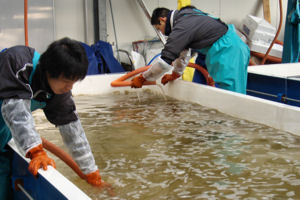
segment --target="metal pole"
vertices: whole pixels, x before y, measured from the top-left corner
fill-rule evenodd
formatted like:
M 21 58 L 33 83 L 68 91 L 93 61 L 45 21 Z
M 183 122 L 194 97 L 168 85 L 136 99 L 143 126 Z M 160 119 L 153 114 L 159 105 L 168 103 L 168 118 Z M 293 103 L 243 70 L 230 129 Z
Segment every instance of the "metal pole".
M 93 8 L 94 24 L 94 41 L 96 44 L 99 40 L 99 7 L 98 0 L 93 0 Z
M 107 39 L 107 9 L 106 0 L 99 0 L 99 28 L 100 40 L 105 41 L 106 43 Z
M 84 31 L 85 43 L 88 43 L 88 7 L 87 0 L 84 0 L 84 25 L 85 29 Z
M 149 12 L 143 0 L 137 0 L 137 1 L 143 10 L 145 14 L 145 15 L 148 19 L 150 23 L 151 21 L 151 17 Z M 162 33 L 159 31 L 153 26 L 152 26 L 160 39 L 164 46 L 166 44 L 166 40 Z
M 118 41 L 116 31 L 114 20 L 113 12 L 111 0 L 109 0 L 110 7 L 112 20 L 114 32 L 115 40 L 116 44 L 117 58 L 118 62 L 120 62 L 120 58 L 118 45 Z
M 28 192 L 23 188 L 21 184 L 17 184 L 18 187 L 24 194 L 29 200 L 34 200 Z

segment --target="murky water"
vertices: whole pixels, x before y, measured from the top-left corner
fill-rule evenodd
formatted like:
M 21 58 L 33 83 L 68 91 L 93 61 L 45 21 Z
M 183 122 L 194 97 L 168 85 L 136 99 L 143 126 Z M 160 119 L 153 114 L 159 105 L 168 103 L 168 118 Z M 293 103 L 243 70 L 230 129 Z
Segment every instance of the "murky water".
M 93 199 L 140 199 L 144 200 L 213 199 L 300 199 L 300 137 L 262 125 L 231 117 L 199 105 L 179 101 L 171 99 L 166 100 L 162 97 L 145 92 L 139 94 L 139 99 L 136 93 L 119 94 L 117 93 L 105 96 L 79 96 L 75 97 L 78 112 L 88 138 L 103 179 L 113 185 L 116 196 L 111 198 L 105 191 L 100 191 L 88 185 L 61 161 L 52 156 L 56 161 L 58 170 L 73 182 Z M 42 113 L 38 111 L 36 121 L 39 133 L 45 138 L 66 150 L 57 129 L 46 121 Z

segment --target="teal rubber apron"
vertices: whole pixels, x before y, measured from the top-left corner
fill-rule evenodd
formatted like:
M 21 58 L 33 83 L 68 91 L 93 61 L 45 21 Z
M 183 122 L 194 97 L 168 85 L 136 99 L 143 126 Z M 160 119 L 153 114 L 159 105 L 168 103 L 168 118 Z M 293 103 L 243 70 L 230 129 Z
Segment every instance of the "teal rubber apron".
M 300 5 L 299 0 L 288 0 L 288 5 L 286 15 L 286 20 L 284 36 L 284 41 L 282 57 L 282 63 L 295 63 L 299 62 L 300 56 Z
M 3 118 L 1 111 L 0 112 L 0 186 L 1 184 L 0 191 L 0 199 L 9 199 L 11 196 L 12 186 L 10 185 L 11 179 L 10 174 L 11 176 L 11 170 L 12 152 L 9 152 L 9 151 L 6 146 L 10 139 L 12 138 L 11 133 Z M 29 82 L 31 85 L 32 81 L 32 78 L 35 72 L 36 68 L 40 55 L 36 52 L 34 52 L 33 63 L 33 70 L 29 78 Z M 39 108 L 41 108 L 45 107 L 46 103 L 44 102 L 40 102 L 33 100 L 31 100 L 31 111 L 33 111 Z M 0 109 L 2 106 L 2 100 L 0 100 Z
M 208 71 L 210 75 L 214 80 L 220 88 L 244 94 L 246 94 L 247 76 L 247 68 L 249 63 L 250 55 L 250 50 L 248 46 L 244 43 L 236 33 L 235 28 L 233 24 L 229 24 L 227 33 L 217 40 L 212 46 L 205 48 L 196 50 L 206 56 L 205 61 L 206 66 Z M 207 14 L 199 10 L 194 9 L 199 13 L 195 15 L 204 15 L 209 16 L 217 20 L 218 19 Z

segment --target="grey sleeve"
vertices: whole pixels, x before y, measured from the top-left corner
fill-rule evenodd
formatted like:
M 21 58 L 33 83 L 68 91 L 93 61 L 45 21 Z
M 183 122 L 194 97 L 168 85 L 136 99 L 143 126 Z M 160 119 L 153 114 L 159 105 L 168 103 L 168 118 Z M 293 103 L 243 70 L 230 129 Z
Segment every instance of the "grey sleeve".
M 174 68 L 173 71 L 181 75 L 182 75 L 191 58 L 191 49 L 187 50 L 185 50 L 180 53 L 180 55 L 173 63 Z
M 18 147 L 24 155 L 32 148 L 42 143 L 40 136 L 37 132 L 35 128 L 34 118 L 33 117 L 30 109 L 31 101 L 28 99 L 4 99 L 2 104 L 1 111 L 4 119 L 11 132 L 12 136 Z
M 88 174 L 97 170 L 98 168 L 96 164 L 89 144 L 82 126 L 80 120 L 78 119 L 77 121 L 71 122 L 65 125 L 61 125 L 57 127 L 59 128 L 64 143 L 68 148 L 69 152 L 84 174 Z
M 179 57 L 181 52 L 184 50 L 189 48 L 189 44 L 192 42 L 193 36 L 193 32 L 188 30 L 192 29 L 186 25 L 184 22 L 178 22 L 168 37 L 167 42 L 164 48 L 161 53 L 161 58 L 167 62 L 168 64 L 172 64 L 173 61 Z

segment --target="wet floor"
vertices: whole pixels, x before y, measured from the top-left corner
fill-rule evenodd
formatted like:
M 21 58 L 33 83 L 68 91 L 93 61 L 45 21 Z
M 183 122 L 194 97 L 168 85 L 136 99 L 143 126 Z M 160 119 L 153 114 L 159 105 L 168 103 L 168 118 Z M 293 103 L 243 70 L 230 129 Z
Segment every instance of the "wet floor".
M 99 96 L 74 96 L 77 105 L 77 109 L 103 179 L 113 185 L 116 196 L 111 198 L 107 192 L 96 189 L 88 185 L 60 160 L 56 159 L 54 155 L 50 154 L 56 161 L 57 169 L 93 199 L 139 199 L 143 200 L 214 199 L 300 199 L 300 137 L 262 125 L 231 117 L 215 110 L 198 105 L 165 98 L 146 92 L 141 93 L 130 92 L 123 94 L 117 93 Z M 64 149 L 58 130 L 46 120 L 41 112 L 35 113 L 38 132 L 45 138 Z

